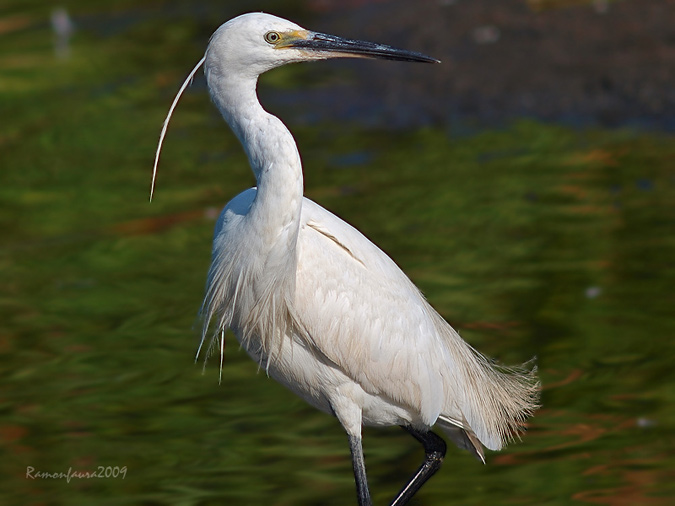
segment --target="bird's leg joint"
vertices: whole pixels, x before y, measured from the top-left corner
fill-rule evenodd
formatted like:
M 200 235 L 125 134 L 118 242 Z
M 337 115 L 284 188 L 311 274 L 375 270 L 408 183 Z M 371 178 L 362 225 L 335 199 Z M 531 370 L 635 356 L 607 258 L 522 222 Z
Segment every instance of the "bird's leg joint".
M 412 435 L 423 445 L 425 452 L 425 459 L 424 461 L 410 480 L 403 488 L 391 504 L 391 506 L 401 506 L 409 501 L 412 497 L 432 475 L 436 473 L 440 467 L 446 454 L 447 446 L 445 442 L 442 438 L 430 431 L 423 432 L 410 426 L 402 426 L 402 428 Z

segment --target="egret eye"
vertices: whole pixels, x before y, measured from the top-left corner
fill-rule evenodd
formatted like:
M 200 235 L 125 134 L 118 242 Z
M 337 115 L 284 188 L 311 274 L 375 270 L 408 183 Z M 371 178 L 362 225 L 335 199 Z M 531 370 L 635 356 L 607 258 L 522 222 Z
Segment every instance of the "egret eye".
M 275 44 L 280 41 L 281 37 L 279 33 L 274 31 L 269 31 L 271 32 L 267 32 L 264 36 L 265 41 L 271 44 Z

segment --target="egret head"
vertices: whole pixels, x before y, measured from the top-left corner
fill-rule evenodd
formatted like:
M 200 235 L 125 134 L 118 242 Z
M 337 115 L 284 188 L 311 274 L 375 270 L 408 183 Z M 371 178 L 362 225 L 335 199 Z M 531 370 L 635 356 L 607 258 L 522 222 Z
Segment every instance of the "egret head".
M 256 85 L 250 86 L 260 74 L 287 63 L 343 57 L 374 58 L 414 62 L 439 63 L 436 59 L 414 52 L 376 43 L 346 39 L 340 37 L 309 31 L 287 20 L 264 13 L 247 13 L 234 18 L 220 26 L 212 36 L 204 56 L 191 71 L 179 90 L 170 108 L 161 132 L 154 163 L 150 195 L 152 199 L 161 149 L 171 116 L 180 98 L 199 68 L 203 65 L 212 97 L 221 110 L 225 99 L 223 85 L 236 83 L 248 85 L 253 91 Z M 238 97 L 229 97 L 234 100 Z
M 310 31 L 282 18 L 263 13 L 249 13 L 237 17 L 225 23 L 213 34 L 206 52 L 205 67 L 211 70 L 257 76 L 271 69 L 287 63 L 341 57 L 380 58 L 407 61 L 434 63 L 439 61 L 422 54 L 375 43 L 353 40 Z

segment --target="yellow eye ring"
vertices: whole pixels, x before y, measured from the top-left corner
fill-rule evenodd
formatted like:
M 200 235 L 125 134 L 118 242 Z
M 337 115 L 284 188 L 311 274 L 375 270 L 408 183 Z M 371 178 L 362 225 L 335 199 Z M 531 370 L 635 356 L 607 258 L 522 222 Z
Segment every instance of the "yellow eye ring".
M 271 32 L 267 32 L 264 36 L 264 40 L 268 43 L 271 44 L 275 44 L 279 42 L 281 38 L 281 37 L 279 33 L 274 31 L 269 31 Z

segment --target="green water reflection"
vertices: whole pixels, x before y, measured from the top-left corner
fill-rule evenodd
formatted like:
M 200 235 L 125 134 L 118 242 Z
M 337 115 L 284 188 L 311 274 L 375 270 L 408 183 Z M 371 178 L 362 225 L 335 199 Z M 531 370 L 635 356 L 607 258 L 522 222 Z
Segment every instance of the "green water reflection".
M 203 369 L 192 362 L 198 338 L 193 328 L 209 260 L 213 215 L 230 197 L 253 183 L 242 152 L 201 91 L 185 96 L 164 154 L 155 202 L 146 203 L 156 137 L 173 91 L 201 50 L 194 41 L 199 28 L 187 21 L 147 19 L 111 34 L 82 33 L 75 36 L 70 59 L 56 59 L 42 9 L 6 14 L 0 46 L 0 160 L 0 287 L 0 438 L 5 456 L 0 462 L 1 504 L 350 504 L 355 499 L 347 441 L 337 421 L 315 411 L 269 379 L 229 340 L 221 386 L 215 362 Z M 304 155 L 307 195 L 358 227 L 395 258 L 443 315 L 476 347 L 509 364 L 536 356 L 544 386 L 543 404 L 522 443 L 488 456 L 486 467 L 453 448 L 441 473 L 424 487 L 415 504 L 668 504 L 673 496 L 675 402 L 673 296 L 675 245 L 675 145 L 671 136 L 589 130 L 579 131 L 523 121 L 506 128 L 458 138 L 439 128 L 392 132 L 330 124 L 292 126 Z M 374 499 L 384 505 L 420 460 L 421 448 L 399 430 L 365 430 L 365 449 Z M 126 466 L 125 478 L 27 479 L 25 470 L 53 473 L 93 469 Z M 291 67 L 268 80 L 268 94 L 299 71 Z

